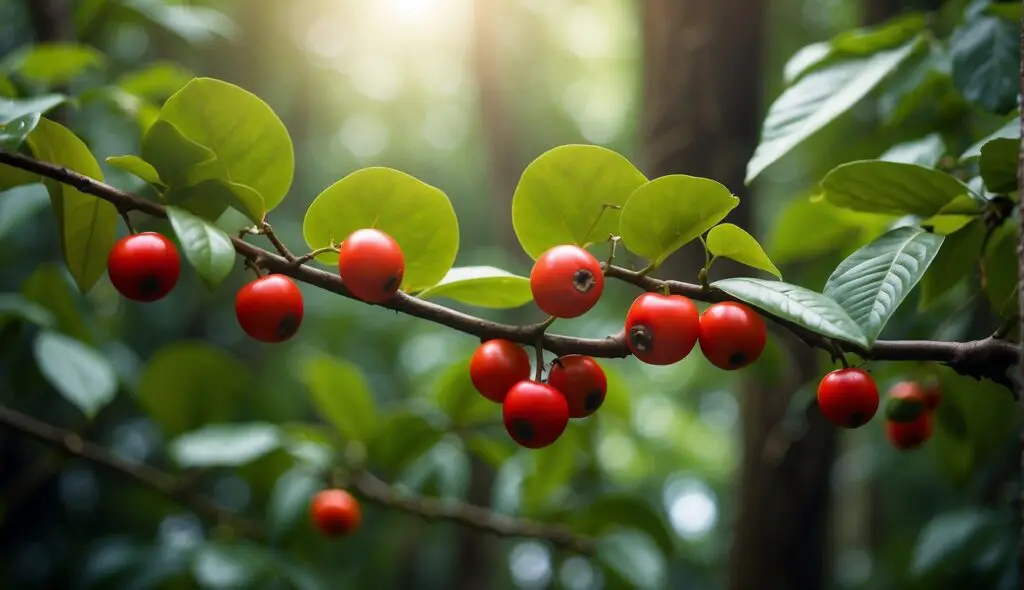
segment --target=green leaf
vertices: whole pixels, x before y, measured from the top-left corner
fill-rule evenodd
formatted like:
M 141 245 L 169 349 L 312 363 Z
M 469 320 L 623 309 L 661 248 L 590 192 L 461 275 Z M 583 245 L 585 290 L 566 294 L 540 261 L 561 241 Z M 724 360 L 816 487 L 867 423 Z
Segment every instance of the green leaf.
M 258 194 L 249 187 L 238 184 L 233 184 L 217 179 L 210 179 L 186 186 L 172 187 L 164 196 L 168 203 L 187 210 L 209 221 L 216 221 L 223 215 L 229 206 L 251 222 L 258 223 L 264 218 L 256 212 L 262 210 L 262 201 Z
M 594 501 L 582 508 L 574 509 L 568 516 L 567 524 L 574 532 L 594 537 L 613 532 L 624 525 L 642 532 L 649 536 L 657 545 L 665 556 L 674 555 L 676 550 L 675 533 L 667 527 L 667 518 L 649 501 L 641 496 L 621 493 L 612 493 L 597 497 Z
M 185 86 L 194 76 L 191 72 L 172 62 L 155 62 L 140 70 L 128 72 L 118 78 L 116 85 L 124 91 L 148 100 L 157 101 L 165 99 Z
M 986 188 L 993 193 L 1007 193 L 1016 191 L 1018 182 L 1017 173 L 1018 164 L 1020 159 L 1020 140 L 1007 138 L 991 140 L 982 146 L 978 164 L 980 174 L 984 181 Z
M 898 144 L 893 146 L 877 159 L 892 162 L 911 164 L 932 168 L 936 167 L 946 150 L 944 141 L 940 133 L 934 132 L 919 139 Z
M 39 265 L 22 285 L 22 292 L 27 300 L 47 308 L 55 317 L 58 330 L 82 342 L 93 342 L 90 330 L 84 319 L 80 309 L 81 296 L 76 293 L 64 267 L 56 264 L 47 263 Z
M 183 209 L 169 205 L 166 209 L 169 220 L 180 242 L 186 257 L 209 289 L 213 290 L 217 286 L 229 275 L 235 263 L 235 251 L 230 237 L 211 223 Z
M 518 307 L 524 305 L 532 300 L 532 294 L 528 278 L 516 275 L 495 267 L 487 266 L 452 267 L 438 284 L 423 291 L 418 296 L 423 299 L 445 298 L 467 304 L 496 309 Z
M 75 339 L 56 332 L 45 330 L 36 337 L 33 347 L 34 356 L 40 372 L 66 400 L 77 407 L 90 419 L 101 409 L 112 401 L 117 391 L 117 378 L 114 369 L 108 360 L 96 350 Z
M 557 492 L 569 486 L 577 467 L 575 459 L 581 450 L 581 428 L 576 424 L 570 424 L 558 441 L 550 446 L 530 451 L 527 456 L 527 471 L 521 485 L 522 509 L 525 515 L 535 515 L 550 507 Z
M 849 110 L 891 74 L 924 43 L 918 38 L 899 48 L 878 53 L 870 57 L 844 61 L 809 74 L 790 87 L 771 105 L 765 118 L 760 141 L 748 165 L 745 182 L 749 184 L 767 168 L 814 134 Z
M 196 587 L 206 590 L 235 590 L 259 585 L 256 581 L 270 577 L 277 565 L 271 557 L 272 553 L 262 546 L 245 542 L 231 543 L 232 544 L 211 542 L 204 542 L 188 554 L 192 560 L 191 568 L 195 581 Z
M 651 539 L 642 533 L 627 530 L 610 534 L 597 539 L 596 560 L 611 573 L 624 581 L 627 587 L 637 590 L 660 590 L 666 587 L 667 576 L 665 559 Z
M 168 446 L 169 455 L 179 466 L 187 468 L 228 467 L 236 467 L 250 463 L 279 448 L 281 444 L 281 433 L 276 425 L 258 422 L 232 423 L 210 424 L 183 434 L 171 441 Z
M 426 416 L 413 411 L 400 411 L 385 416 L 372 442 L 368 446 L 371 460 L 385 469 L 395 471 L 405 468 L 440 441 L 445 431 Z
M 4 68 L 15 72 L 25 78 L 50 86 L 65 84 L 89 69 L 103 67 L 106 61 L 104 55 L 95 48 L 80 44 L 70 43 L 46 43 L 33 45 L 17 52 L 4 60 Z
M 1013 22 L 1015 24 L 1019 24 L 1022 19 L 1022 5 L 1016 2 L 996 2 L 985 7 L 985 12 Z
M 789 202 L 772 225 L 768 241 L 768 250 L 776 263 L 783 264 L 811 259 L 844 247 L 856 247 L 884 231 L 892 221 L 890 216 L 860 213 L 836 207 L 820 198 L 801 197 Z
M 709 230 L 738 205 L 739 201 L 726 187 L 713 180 L 679 174 L 660 177 L 640 186 L 629 198 L 621 213 L 619 233 L 626 247 L 631 251 L 652 261 L 653 266 L 658 266 L 671 254 Z
M 172 437 L 212 423 L 225 422 L 232 418 L 250 383 L 249 368 L 225 351 L 203 342 L 182 341 L 164 347 L 151 357 L 143 369 L 138 383 L 138 400 L 140 405 L 161 429 L 165 436 Z
M 1017 250 L 1019 241 L 1016 221 L 1008 220 L 993 231 L 986 246 L 984 258 L 986 273 L 986 280 L 985 292 L 994 310 L 1003 317 L 1009 318 L 1017 312 L 1017 299 L 1014 295 L 1017 287 L 1019 270 Z
M 726 223 L 713 227 L 707 236 L 706 241 L 708 249 L 714 256 L 729 258 L 753 268 L 766 271 L 781 279 L 782 275 L 778 268 L 774 265 L 755 238 L 738 226 Z
M 954 83 L 966 99 L 992 112 L 1005 114 L 1017 107 L 1018 80 L 1020 68 L 1019 35 L 1020 23 L 1009 22 L 998 17 L 981 15 L 971 19 L 953 33 L 951 40 L 952 77 Z
M 148 129 L 143 139 L 141 153 L 142 159 L 151 164 L 165 184 L 169 186 L 183 186 L 197 183 L 205 178 L 191 178 L 190 175 L 199 164 L 216 160 L 216 153 L 184 136 L 173 123 L 158 119 Z
M 284 536 L 307 511 L 311 500 L 315 493 L 323 487 L 322 478 L 318 477 L 307 468 L 297 466 L 283 473 L 276 481 L 270 493 L 267 506 L 267 527 L 270 537 L 276 540 Z
M 306 212 L 302 231 L 311 250 L 339 244 L 355 231 L 364 228 L 374 228 L 389 234 L 400 245 L 405 257 L 405 273 L 401 289 L 406 292 L 415 292 L 434 286 L 444 278 L 454 261 L 459 246 L 459 228 L 453 207 L 444 192 L 408 174 L 390 168 L 372 167 L 354 172 L 327 188 L 315 198 Z M 320 262 L 335 265 L 339 256 L 332 251 L 318 256 Z
M 269 105 L 253 94 L 237 86 L 221 81 L 208 78 L 198 78 L 191 81 L 167 100 L 160 111 L 159 120 L 170 122 L 187 138 L 209 149 L 217 156 L 219 179 L 251 188 L 262 197 L 265 210 L 261 214 L 273 210 L 283 199 L 291 186 L 294 170 L 294 154 L 291 139 L 285 127 Z
M 94 91 L 102 99 L 109 103 L 113 108 L 121 113 L 126 117 L 136 122 L 143 136 L 157 119 L 159 115 L 159 108 L 151 102 L 116 87 L 104 87 Z
M 41 327 L 48 328 L 54 327 L 56 323 L 56 317 L 49 309 L 26 298 L 19 294 L 13 293 L 0 293 L 0 327 L 13 318 L 27 321 Z
M 970 189 L 957 178 L 943 172 L 919 165 L 875 160 L 864 160 L 843 164 L 831 170 L 821 182 L 824 198 L 834 205 L 856 211 L 899 215 L 910 214 L 926 218 L 936 215 L 949 203 L 959 197 L 971 195 Z
M 513 457 L 515 453 L 515 448 L 510 444 L 485 434 L 474 434 L 466 438 L 466 445 L 468 450 L 496 470 L 500 469 L 503 465 Z
M 439 376 L 430 391 L 430 396 L 439 409 L 447 415 L 454 426 L 465 426 L 497 419 L 500 408 L 482 396 L 475 388 L 469 375 L 470 356 L 468 356 L 447 367 Z
M 985 529 L 998 523 L 998 517 L 986 509 L 975 507 L 966 507 L 958 510 L 941 514 L 932 519 L 921 532 L 916 544 L 910 569 L 916 577 L 922 577 L 944 568 L 951 560 L 965 565 L 970 553 L 971 546 L 976 543 L 978 537 L 985 534 Z
M 535 259 L 552 247 L 563 244 L 583 246 L 602 241 L 619 232 L 619 211 L 615 208 L 624 206 L 632 193 L 648 180 L 626 157 L 606 148 L 590 145 L 563 145 L 547 151 L 531 162 L 524 171 L 514 192 L 512 203 L 512 223 L 519 242 L 530 257 Z
M 61 245 L 67 265 L 80 290 L 84 293 L 89 291 L 106 270 L 107 257 L 117 238 L 116 230 L 119 217 L 116 208 L 109 202 L 84 193 L 71 186 L 53 181 L 46 181 L 61 232 Z M 46 119 L 42 119 L 26 140 L 37 159 L 60 165 L 97 180 L 103 181 L 101 169 L 86 145 L 67 128 Z
M 0 76 L 0 97 L 10 98 L 14 98 L 17 94 L 17 90 L 10 80 L 5 76 Z
M 378 421 L 374 400 L 364 376 L 356 365 L 344 360 L 325 356 L 317 355 L 307 360 L 301 368 L 301 377 L 306 386 L 312 402 L 320 415 L 348 440 L 366 443 L 377 433 Z
M 837 267 L 827 281 L 823 293 L 840 304 L 859 326 L 870 344 L 875 341 L 892 315 L 922 277 L 941 247 L 944 237 L 916 227 L 901 227 L 892 230 L 852 254 Z
M 991 141 L 1002 138 L 1020 140 L 1021 125 L 1019 116 L 1015 114 L 1007 117 L 1006 122 L 1000 127 L 987 136 L 977 142 L 967 149 L 959 158 L 961 162 L 980 157 L 982 147 Z
M 802 287 L 781 282 L 749 278 L 730 278 L 714 282 L 710 285 L 764 311 L 824 336 L 868 347 L 867 339 L 861 330 L 842 307 L 831 298 Z
M 951 234 L 947 235 L 938 253 L 920 283 L 920 308 L 926 308 L 939 297 L 947 292 L 976 267 L 981 256 L 981 248 L 986 230 L 982 219 L 976 219 Z
M 25 140 L 29 134 L 37 125 L 42 116 L 38 113 L 31 113 L 12 120 L 6 123 L 0 123 L 0 147 L 12 151 L 17 149 Z
M 31 114 L 44 114 L 68 100 L 65 96 L 60 94 L 48 94 L 30 98 L 16 99 L 0 98 L 0 123 L 6 124 Z
M 49 202 L 49 198 L 45 187 L 37 182 L 7 189 L 0 197 L 0 241 L 13 230 L 21 227 L 46 207 Z M 4 170 L 0 168 L 0 174 Z
M 137 156 L 133 155 L 107 157 L 105 161 L 110 165 L 130 173 L 152 185 L 159 187 L 165 186 L 156 169 L 149 163 Z
M 238 33 L 238 27 L 227 15 L 211 7 L 169 3 L 159 0 L 120 0 L 122 4 L 155 24 L 176 35 L 192 45 L 199 45 L 212 41 L 217 38 L 231 39 Z

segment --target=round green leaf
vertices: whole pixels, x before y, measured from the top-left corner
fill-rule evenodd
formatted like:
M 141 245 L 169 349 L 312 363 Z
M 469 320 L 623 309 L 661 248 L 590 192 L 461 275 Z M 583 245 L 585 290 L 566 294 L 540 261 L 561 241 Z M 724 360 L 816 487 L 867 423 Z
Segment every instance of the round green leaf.
M 727 293 L 738 299 L 764 311 L 824 336 L 857 344 L 864 347 L 868 346 L 867 340 L 861 330 L 842 307 L 831 298 L 799 286 L 777 281 L 771 281 L 752 278 L 731 278 L 713 282 L 711 286 Z
M 619 229 L 619 211 L 614 208 L 623 206 L 637 188 L 648 180 L 626 157 L 606 148 L 590 145 L 564 145 L 545 152 L 528 165 L 518 183 L 512 201 L 512 221 L 517 238 L 528 255 L 535 259 L 552 247 L 563 244 L 583 246 L 606 239 L 611 234 L 617 234 Z
M 365 378 L 357 366 L 345 360 L 319 355 L 307 360 L 302 368 L 301 379 L 305 384 L 314 406 L 325 420 L 334 426 L 339 433 L 350 441 L 365 442 L 373 436 L 377 429 L 377 414 L 373 397 Z
M 965 184 L 955 177 L 940 171 L 914 164 L 871 160 L 863 160 L 840 165 L 829 172 L 821 182 L 824 198 L 836 206 L 856 211 L 902 215 L 909 214 L 927 218 L 937 214 L 950 202 L 961 196 L 970 196 L 971 191 Z
M 452 267 L 439 284 L 420 292 L 419 297 L 426 299 L 441 297 L 468 304 L 489 308 L 512 308 L 524 305 L 532 300 L 532 294 L 528 278 L 516 275 L 495 267 L 486 266 Z
M 211 223 L 183 209 L 170 206 L 166 208 L 168 218 L 180 242 L 187 259 L 195 269 L 207 287 L 212 290 L 224 280 L 233 268 L 235 260 L 235 251 L 230 237 Z
M 355 230 L 373 227 L 388 234 L 400 245 L 405 257 L 405 274 L 401 289 L 407 292 L 415 292 L 434 286 L 444 278 L 454 261 L 459 246 L 459 228 L 453 207 L 444 192 L 406 173 L 383 167 L 371 167 L 354 172 L 324 190 L 309 206 L 303 222 L 303 233 L 309 248 L 316 249 L 339 244 Z M 337 253 L 327 252 L 317 257 L 324 264 L 337 264 Z
M 656 266 L 681 247 L 694 240 L 718 223 L 739 203 L 739 199 L 720 183 L 709 179 L 684 175 L 670 175 L 655 179 L 639 187 L 629 198 L 621 214 L 619 233 L 626 247 L 631 251 L 650 260 Z
M 117 390 L 117 378 L 113 367 L 108 360 L 97 351 L 77 340 L 53 331 L 43 331 L 35 338 L 33 349 L 35 359 L 41 373 L 67 401 L 79 408 L 87 417 L 91 418 L 114 398 Z
M 198 468 L 224 466 L 235 467 L 249 463 L 279 448 L 281 443 L 281 433 L 275 425 L 266 423 L 226 423 L 207 425 L 178 437 L 169 443 L 168 449 L 170 455 L 178 465 L 188 468 Z
M 768 272 L 781 279 L 782 275 L 778 268 L 774 265 L 755 238 L 738 226 L 726 223 L 713 227 L 706 238 L 707 247 L 714 256 L 726 257 L 751 267 Z
M 229 83 L 208 78 L 198 78 L 191 81 L 168 99 L 160 111 L 159 119 L 173 124 L 184 136 L 214 152 L 222 168 L 219 179 L 250 187 L 262 197 L 265 211 L 273 210 L 283 199 L 291 186 L 294 170 L 294 155 L 292 143 L 286 128 L 271 108 L 254 94 Z

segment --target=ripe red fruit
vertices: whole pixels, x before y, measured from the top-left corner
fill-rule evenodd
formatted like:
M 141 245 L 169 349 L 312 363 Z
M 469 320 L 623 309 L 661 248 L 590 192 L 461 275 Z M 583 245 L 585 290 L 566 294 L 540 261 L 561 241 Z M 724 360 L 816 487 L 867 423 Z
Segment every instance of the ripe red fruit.
M 653 365 L 668 365 L 680 361 L 690 353 L 697 341 L 699 332 L 699 315 L 696 305 L 688 298 L 678 295 L 663 295 L 656 293 L 644 293 L 634 301 L 628 311 L 625 323 L 626 340 L 629 348 L 634 356 L 641 361 Z
M 288 277 L 280 274 L 271 274 L 260 278 L 242 287 L 236 294 L 235 307 L 237 320 L 246 334 L 258 341 L 269 343 L 278 343 L 290 339 L 298 330 L 303 319 L 304 305 L 301 292 L 297 285 Z
M 822 414 L 834 425 L 845 428 L 857 428 L 869 422 L 879 407 L 879 396 L 876 384 L 867 372 L 858 368 L 845 368 L 832 371 L 824 376 L 819 385 L 817 393 L 817 401 Z
M 604 402 L 607 389 L 607 381 L 603 370 L 593 358 L 582 355 L 567 355 L 556 360 L 549 373 L 548 384 L 563 394 L 569 404 L 569 414 L 571 418 L 582 418 L 593 414 Z
M 928 379 L 923 386 L 924 398 L 928 411 L 934 411 L 941 405 L 942 399 L 941 385 L 937 379 Z
M 502 339 L 495 339 L 482 343 L 471 356 L 469 373 L 474 387 L 486 398 L 497 403 L 502 403 L 509 390 L 517 383 L 530 378 L 530 363 L 529 356 L 523 348 L 510 341 Z
M 899 422 L 886 420 L 885 425 L 886 436 L 894 447 L 901 450 L 909 450 L 919 447 L 930 438 L 933 429 L 931 412 L 924 412 L 911 422 Z
M 163 235 L 153 232 L 145 232 L 127 236 L 118 241 L 109 253 L 107 262 L 109 278 L 115 289 L 128 299 L 141 302 L 152 302 L 163 298 L 174 288 L 180 274 L 180 257 L 177 249 L 171 241 Z
M 725 370 L 734 370 L 750 365 L 758 359 L 765 347 L 767 334 L 764 322 L 758 314 L 746 305 L 735 302 L 723 302 L 709 306 L 700 317 L 698 343 L 703 354 L 713 365 Z
M 567 426 L 569 418 L 569 405 L 564 395 L 550 385 L 528 380 L 524 380 L 513 386 L 508 392 L 503 403 L 503 420 L 506 430 L 514 441 L 525 448 L 538 449 L 550 445 L 559 438 Z
M 548 315 L 560 318 L 574 318 L 582 315 L 594 307 L 603 292 L 604 278 L 600 265 L 596 258 L 585 250 L 573 245 L 558 245 L 544 252 L 536 261 L 531 272 L 530 279 L 531 290 L 536 305 Z
M 361 509 L 357 500 L 347 491 L 340 489 L 330 489 L 319 492 L 313 499 L 311 505 L 311 516 L 315 525 L 325 536 L 339 536 L 348 534 L 355 530 L 361 522 Z
M 895 422 L 912 422 L 922 413 L 928 412 L 927 401 L 924 388 L 917 381 L 902 381 L 893 385 L 887 392 L 888 399 L 885 408 L 886 419 Z
M 370 303 L 382 303 L 392 298 L 398 290 L 404 277 L 405 263 L 404 255 L 398 244 L 390 235 L 375 229 L 360 229 L 348 236 L 340 246 L 338 264 L 339 274 L 348 290 L 357 298 Z

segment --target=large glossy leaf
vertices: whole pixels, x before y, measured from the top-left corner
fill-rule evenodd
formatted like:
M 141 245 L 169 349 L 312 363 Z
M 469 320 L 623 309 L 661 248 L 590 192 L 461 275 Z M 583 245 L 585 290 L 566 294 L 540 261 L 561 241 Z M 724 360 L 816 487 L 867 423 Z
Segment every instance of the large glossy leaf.
M 453 207 L 444 192 L 410 175 L 390 168 L 373 167 L 354 172 L 324 190 L 309 206 L 303 222 L 303 233 L 310 248 L 315 249 L 341 243 L 354 231 L 364 228 L 376 228 L 390 235 L 400 245 L 405 257 L 405 270 L 402 291 L 415 292 L 434 286 L 443 279 L 453 263 L 458 250 L 459 240 L 458 224 Z M 317 258 L 325 264 L 337 264 L 337 253 L 327 252 Z
M 955 177 L 940 171 L 914 164 L 869 160 L 863 160 L 840 165 L 829 172 L 821 182 L 824 198 L 834 205 L 856 211 L 899 215 L 910 214 L 926 218 L 938 214 L 945 206 L 959 197 L 970 197 L 971 191 L 965 184 Z
M 495 267 L 487 266 L 452 267 L 438 284 L 421 292 L 418 296 L 424 299 L 445 298 L 460 302 L 487 308 L 512 308 L 524 305 L 532 300 L 532 294 L 528 278 L 516 275 Z
M 170 455 L 178 465 L 188 468 L 222 467 L 237 467 L 251 462 L 279 448 L 281 443 L 281 433 L 276 425 L 258 422 L 208 424 L 198 429 L 182 434 L 169 443 L 168 450 Z
M 1016 191 L 1018 182 L 1017 174 L 1020 157 L 1020 139 L 1012 139 L 1000 138 L 988 142 L 982 146 L 978 163 L 979 171 L 987 189 L 993 193 L 1007 193 Z
M 75 339 L 49 330 L 39 333 L 34 342 L 33 351 L 37 366 L 43 375 L 66 400 L 80 409 L 89 419 L 101 409 L 113 400 L 117 390 L 117 378 L 113 367 L 103 355 L 89 346 Z
M 12 70 L 23 77 L 48 86 L 63 84 L 75 78 L 87 69 L 102 67 L 105 63 L 105 57 L 99 50 L 86 45 L 71 43 L 43 43 L 30 46 L 9 56 L 4 62 L 5 69 Z
M 854 106 L 889 75 L 920 46 L 920 39 L 916 39 L 898 48 L 880 52 L 870 57 L 846 60 L 808 74 L 791 86 L 770 106 L 764 122 L 760 142 L 747 166 L 746 183 L 751 182 L 769 166 L 791 151 L 801 143 Z
M 782 275 L 778 268 L 774 265 L 755 238 L 741 228 L 733 224 L 724 223 L 713 227 L 706 237 L 707 248 L 714 256 L 728 258 L 754 268 L 768 272 L 781 279 Z
M 234 265 L 236 256 L 233 244 L 230 237 L 211 223 L 181 208 L 170 206 L 166 208 L 168 218 L 179 240 L 186 258 L 196 270 L 206 286 L 212 290 L 222 282 L 230 273 Z
M 657 266 L 678 249 L 696 239 L 724 218 L 740 202 L 729 189 L 717 182 L 709 179 L 678 174 L 657 178 L 639 187 L 630 197 L 622 211 L 618 233 L 629 250 L 652 261 L 653 265 Z
M 984 221 L 976 219 L 945 238 L 939 251 L 920 283 L 920 307 L 924 308 L 948 291 L 978 266 L 985 233 Z
M 750 278 L 732 278 L 715 281 L 711 286 L 727 293 L 753 306 L 824 336 L 868 347 L 868 342 L 862 331 L 841 306 L 831 298 L 799 286 L 776 281 L 772 281 Z
M 190 175 L 197 166 L 205 162 L 212 162 L 217 156 L 212 150 L 185 136 L 172 122 L 158 119 L 149 128 L 143 138 L 141 149 L 141 157 L 155 169 L 164 183 L 171 186 L 182 186 L 196 183 L 205 178 L 196 178 Z M 217 170 L 207 169 L 210 176 L 216 176 Z
M 859 326 L 871 344 L 875 341 L 892 315 L 922 277 L 941 247 L 944 237 L 916 227 L 901 227 L 890 231 L 852 254 L 837 267 L 827 281 L 823 292 L 841 305 Z
M 357 366 L 345 360 L 319 355 L 310 358 L 302 365 L 301 376 L 313 404 L 323 419 L 335 427 L 337 431 L 349 441 L 366 442 L 372 438 L 378 429 L 378 419 L 373 397 L 365 378 Z
M 954 32 L 950 42 L 953 81 L 966 99 L 977 104 L 990 111 L 1005 115 L 1017 106 L 1018 100 L 1020 60 L 1019 37 L 1020 24 L 994 16 L 978 15 L 970 19 L 961 27 Z
M 590 145 L 563 145 L 545 152 L 528 165 L 518 183 L 512 200 L 512 222 L 519 241 L 528 255 L 535 259 L 552 247 L 562 244 L 575 244 L 581 246 L 606 240 L 610 234 L 619 234 L 619 211 L 613 207 L 622 207 L 635 190 L 647 181 L 646 177 L 628 160 L 620 154 L 602 147 Z

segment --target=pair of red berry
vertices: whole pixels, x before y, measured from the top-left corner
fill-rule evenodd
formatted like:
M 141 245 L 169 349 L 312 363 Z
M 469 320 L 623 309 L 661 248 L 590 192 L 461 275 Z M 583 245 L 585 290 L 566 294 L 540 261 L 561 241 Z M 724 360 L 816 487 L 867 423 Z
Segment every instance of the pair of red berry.
M 925 385 L 915 381 L 902 381 L 892 386 L 888 393 L 889 399 L 897 402 L 889 407 L 896 408 L 901 405 L 903 410 L 887 412 L 885 424 L 886 437 L 896 449 L 906 450 L 918 448 L 931 437 L 933 430 L 932 415 L 941 403 L 941 391 L 936 381 Z
M 348 492 L 342 489 L 334 488 L 320 491 L 313 499 L 310 506 L 310 513 L 313 523 L 325 536 L 332 537 L 343 536 L 351 533 L 359 527 L 362 519 L 361 509 L 357 500 Z
M 553 361 L 546 383 L 530 380 L 530 359 L 523 348 L 508 340 L 497 339 L 484 342 L 474 353 L 470 362 L 470 376 L 475 388 L 487 399 L 502 404 L 503 422 L 511 438 L 523 447 L 535 449 L 550 445 L 562 435 L 570 418 L 584 418 L 598 410 L 604 402 L 607 390 L 606 376 L 598 363 L 590 357 L 582 355 L 567 355 Z

